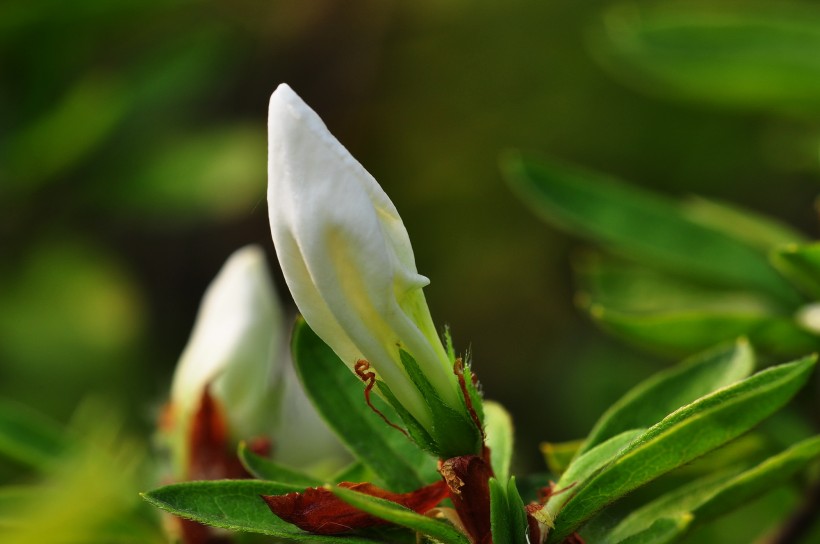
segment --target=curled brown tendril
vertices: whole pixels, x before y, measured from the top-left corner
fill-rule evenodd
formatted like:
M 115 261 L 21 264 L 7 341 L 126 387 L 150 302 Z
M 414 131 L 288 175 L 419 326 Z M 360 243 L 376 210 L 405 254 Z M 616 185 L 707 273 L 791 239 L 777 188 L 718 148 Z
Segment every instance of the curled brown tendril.
M 365 400 L 367 404 L 374 412 L 380 416 L 382 420 L 390 426 L 398 430 L 407 437 L 410 438 L 407 432 L 401 427 L 393 423 L 379 410 L 373 404 L 370 397 L 371 392 L 376 382 L 376 373 L 370 370 L 370 363 L 363 359 L 359 359 L 354 366 L 354 371 L 359 378 L 366 384 L 364 391 Z

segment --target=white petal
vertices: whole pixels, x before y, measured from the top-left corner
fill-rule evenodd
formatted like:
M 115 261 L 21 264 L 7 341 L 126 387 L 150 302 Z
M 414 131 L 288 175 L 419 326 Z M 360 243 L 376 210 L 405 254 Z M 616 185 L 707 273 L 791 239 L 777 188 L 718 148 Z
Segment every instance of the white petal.
M 431 423 L 425 404 L 398 361 L 398 345 L 413 355 L 427 376 L 446 400 L 456 405 L 459 401 L 448 360 L 435 331 L 421 289 L 430 282 L 416 271 L 412 248 L 405 228 L 393 204 L 375 180 L 329 132 L 319 117 L 286 85 L 280 85 L 271 97 L 269 113 L 269 177 L 268 200 L 272 234 L 284 275 L 298 307 L 315 332 L 350 366 L 360 358 L 368 359 L 404 405 L 424 424 Z
M 232 254 L 204 295 L 191 336 L 183 352 L 174 376 L 171 395 L 177 421 L 184 425 L 197 408 L 204 388 L 211 383 L 211 392 L 226 410 L 232 435 L 237 438 L 247 438 L 271 432 L 271 423 L 275 417 L 274 395 L 270 395 L 274 380 L 276 350 L 281 344 L 281 315 L 262 250 L 256 246 L 247 246 Z

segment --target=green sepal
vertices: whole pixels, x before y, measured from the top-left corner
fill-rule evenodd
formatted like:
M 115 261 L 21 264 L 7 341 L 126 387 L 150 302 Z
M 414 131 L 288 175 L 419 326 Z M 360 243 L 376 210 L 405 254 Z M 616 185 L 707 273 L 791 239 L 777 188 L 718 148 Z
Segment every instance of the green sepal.
M 482 446 L 482 439 L 480 431 L 467 413 L 460 413 L 445 403 L 419 367 L 414 358 L 404 350 L 400 350 L 401 361 L 410 378 L 421 393 L 431 411 L 433 424 L 430 434 L 434 441 L 439 458 L 444 459 L 470 454 L 480 454 Z
M 463 362 L 463 370 L 466 389 L 474 410 L 479 421 L 482 426 L 485 424 L 485 415 L 483 407 L 483 396 L 474 380 L 475 376 L 472 372 L 470 362 L 469 352 L 468 354 Z M 466 399 L 463 399 L 465 408 L 467 410 Z
M 387 384 L 380 380 L 376 380 L 376 386 L 379 392 L 394 409 L 404 424 L 408 433 L 414 442 L 422 449 L 435 456 L 438 456 L 438 449 L 433 439 L 427 431 L 418 421 L 400 402 L 395 396 Z
M 398 492 L 411 491 L 439 478 L 434 459 L 401 433 L 389 426 L 367 405 L 364 394 L 365 386 L 321 339 L 310 328 L 302 318 L 296 320 L 291 341 L 294 365 L 307 394 L 320 414 L 353 454 L 379 477 L 375 483 L 383 483 L 385 488 Z M 371 395 L 372 404 L 391 421 L 398 421 L 399 418 L 389 404 L 376 395 Z

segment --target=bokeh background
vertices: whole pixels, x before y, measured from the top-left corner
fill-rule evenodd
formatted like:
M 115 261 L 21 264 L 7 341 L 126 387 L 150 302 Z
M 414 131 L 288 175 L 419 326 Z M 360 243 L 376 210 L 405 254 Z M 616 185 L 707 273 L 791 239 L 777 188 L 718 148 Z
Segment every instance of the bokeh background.
M 400 211 L 413 241 L 419 270 L 433 281 L 425 292 L 438 325 L 449 324 L 458 348 L 470 348 L 487 396 L 505 403 L 516 420 L 522 467 L 538 467 L 538 441 L 582 437 L 600 413 L 629 386 L 668 362 L 642 354 L 606 337 L 575 310 L 569 261 L 583 243 L 541 222 L 510 192 L 497 165 L 504 150 L 517 147 L 577 162 L 672 196 L 696 193 L 748 206 L 817 235 L 813 200 L 820 186 L 820 12 L 809 2 L 749 6 L 748 2 L 681 2 L 671 11 L 651 2 L 484 0 L 354 1 L 81 0 L 76 2 L 7 0 L 0 5 L 0 394 L 64 421 L 90 395 L 123 413 L 130 432 L 147 437 L 187 337 L 203 290 L 232 251 L 252 241 L 266 247 L 285 304 L 292 307 L 275 262 L 267 224 L 265 119 L 268 96 L 279 82 L 287 82 L 322 116 L 332 131 L 381 183 Z M 746 25 L 714 33 L 714 22 L 727 16 Z M 694 29 L 665 31 L 676 19 L 696 22 Z

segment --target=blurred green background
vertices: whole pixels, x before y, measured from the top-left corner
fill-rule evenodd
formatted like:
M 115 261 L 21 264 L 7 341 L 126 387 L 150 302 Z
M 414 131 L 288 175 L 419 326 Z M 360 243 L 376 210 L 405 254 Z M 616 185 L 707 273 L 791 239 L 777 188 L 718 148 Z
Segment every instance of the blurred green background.
M 818 189 L 820 122 L 820 12 L 810 3 L 779 3 L 750 9 L 747 2 L 677 2 L 675 10 L 658 11 L 661 3 L 424 0 L 408 3 L 389 1 L 140 0 L 102 1 L 6 0 L 0 8 L 0 394 L 64 421 L 86 396 L 102 397 L 122 411 L 132 431 L 148 435 L 205 288 L 232 250 L 253 241 L 265 245 L 275 269 L 265 207 L 267 98 L 279 82 L 287 82 L 322 116 L 331 130 L 380 182 L 399 209 L 414 243 L 418 269 L 433 281 L 425 292 L 438 325 L 450 324 L 458 349 L 470 348 L 487 397 L 504 403 L 516 419 L 522 467 L 539 467 L 538 442 L 582 437 L 603 409 L 631 385 L 665 363 L 608 339 L 575 310 L 569 260 L 582 244 L 541 222 L 511 193 L 498 169 L 499 154 L 509 147 L 537 151 L 589 166 L 673 196 L 695 193 L 740 204 L 788 222 L 814 237 L 818 228 L 812 203 Z M 288 295 L 277 269 L 280 294 Z

